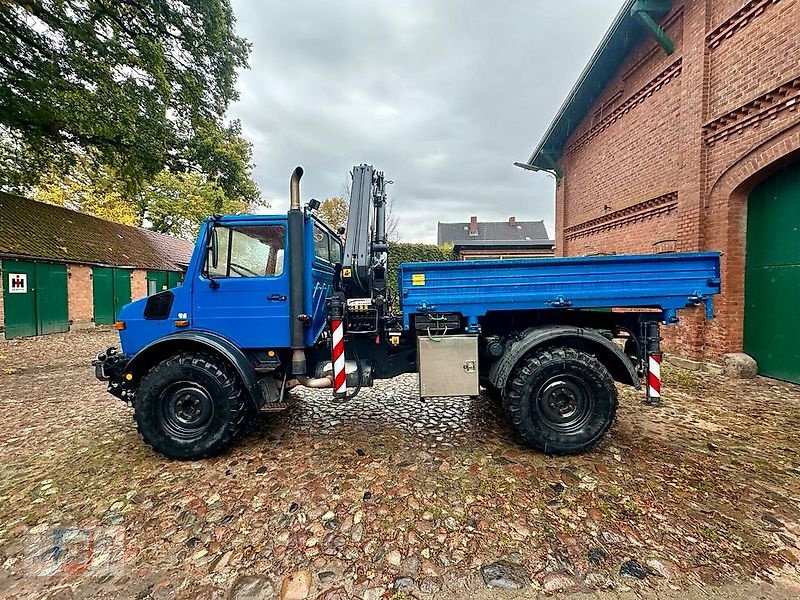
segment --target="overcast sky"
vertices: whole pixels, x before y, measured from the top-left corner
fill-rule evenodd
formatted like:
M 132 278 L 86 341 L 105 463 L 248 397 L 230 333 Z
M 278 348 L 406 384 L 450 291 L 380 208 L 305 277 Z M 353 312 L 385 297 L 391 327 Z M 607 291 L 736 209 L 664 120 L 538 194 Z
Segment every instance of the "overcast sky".
M 437 221 L 467 221 L 472 214 L 480 220 L 505 220 L 512 214 L 519 220 L 544 220 L 552 238 L 554 182 L 548 174 L 523 171 L 511 163 L 526 161 L 619 9 L 622 0 L 519 1 L 435 0 L 384 1 L 350 0 L 233 0 L 239 32 L 252 43 L 251 69 L 241 74 L 238 86 L 242 97 L 229 114 L 241 120 L 245 136 L 254 144 L 255 179 L 274 212 L 288 209 L 288 177 L 298 163 L 306 169 L 302 187 L 303 199 L 340 195 L 350 167 L 361 162 L 374 164 L 396 183 L 389 188 L 403 241 L 435 241 Z

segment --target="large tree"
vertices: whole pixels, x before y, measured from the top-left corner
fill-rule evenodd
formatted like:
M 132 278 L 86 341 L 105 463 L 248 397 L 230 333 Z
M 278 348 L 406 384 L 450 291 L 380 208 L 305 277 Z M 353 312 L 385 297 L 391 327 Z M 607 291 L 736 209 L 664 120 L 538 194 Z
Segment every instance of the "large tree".
M 111 168 L 132 189 L 151 179 L 166 167 L 172 171 L 200 172 L 220 186 L 229 197 L 251 202 L 259 196 L 250 174 L 250 145 L 242 138 L 239 123 L 225 123 L 224 112 L 237 95 L 234 85 L 237 69 L 247 67 L 249 44 L 234 33 L 235 21 L 229 0 L 4 0 L 0 8 L 0 188 L 23 190 L 35 184 L 41 172 L 54 169 L 67 173 L 79 157 Z

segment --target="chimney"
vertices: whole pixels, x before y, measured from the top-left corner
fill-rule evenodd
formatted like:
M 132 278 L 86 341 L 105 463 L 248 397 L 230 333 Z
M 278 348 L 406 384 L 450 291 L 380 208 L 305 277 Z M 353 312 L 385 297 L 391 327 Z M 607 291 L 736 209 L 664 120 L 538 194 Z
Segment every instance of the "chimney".
M 478 235 L 478 228 L 477 217 L 475 216 L 471 216 L 470 220 L 469 235 L 474 236 Z
M 516 220 L 515 216 L 510 216 L 508 220 L 508 224 L 513 227 L 514 226 L 516 225 Z

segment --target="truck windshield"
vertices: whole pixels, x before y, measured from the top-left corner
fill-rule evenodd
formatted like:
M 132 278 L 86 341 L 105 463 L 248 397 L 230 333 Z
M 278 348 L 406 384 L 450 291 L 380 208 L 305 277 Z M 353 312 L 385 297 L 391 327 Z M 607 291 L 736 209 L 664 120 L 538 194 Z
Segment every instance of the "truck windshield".
M 216 226 L 218 260 L 215 267 L 210 259 L 206 261 L 205 275 L 216 279 L 232 277 L 272 277 L 279 276 L 284 272 L 285 228 L 281 225 L 259 225 L 257 226 Z

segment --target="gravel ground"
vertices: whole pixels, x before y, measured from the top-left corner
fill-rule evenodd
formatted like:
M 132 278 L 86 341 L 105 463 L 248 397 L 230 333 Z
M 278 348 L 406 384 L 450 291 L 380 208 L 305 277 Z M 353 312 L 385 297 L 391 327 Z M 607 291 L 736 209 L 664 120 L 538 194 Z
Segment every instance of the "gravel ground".
M 154 454 L 137 436 L 130 408 L 106 394 L 89 367 L 90 357 L 116 341 L 113 331 L 96 331 L 0 343 L 0 562 L 0 595 L 5 598 L 281 598 L 316 598 L 320 600 L 439 598 L 535 598 L 540 594 L 593 593 L 592 597 L 643 597 L 797 598 L 800 525 L 800 387 L 765 379 L 730 381 L 709 374 L 667 369 L 663 407 L 642 406 L 638 393 L 623 388 L 618 422 L 606 440 L 589 455 L 553 459 L 521 447 L 489 398 L 419 401 L 413 375 L 382 382 L 349 403 L 339 404 L 324 393 L 294 391 L 290 410 L 260 419 L 229 453 L 212 460 L 174 463 Z M 508 586 L 523 585 L 518 591 L 487 589 L 483 576 Z

